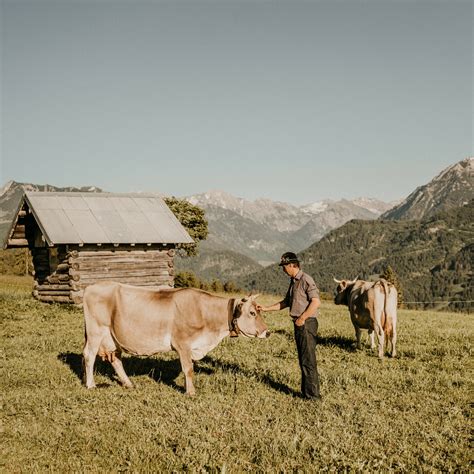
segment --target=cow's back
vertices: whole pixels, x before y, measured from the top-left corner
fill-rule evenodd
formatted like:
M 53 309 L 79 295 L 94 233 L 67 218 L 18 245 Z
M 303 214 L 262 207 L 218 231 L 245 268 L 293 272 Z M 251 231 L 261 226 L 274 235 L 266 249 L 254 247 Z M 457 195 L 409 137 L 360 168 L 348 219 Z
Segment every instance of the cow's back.
M 122 284 L 114 282 L 104 282 L 89 286 L 84 293 L 84 310 L 86 329 L 86 333 L 92 330 L 108 332 L 119 347 L 130 353 L 140 355 L 149 355 L 159 352 L 171 350 L 171 334 L 174 317 L 174 308 L 173 295 L 177 290 L 156 290 Z

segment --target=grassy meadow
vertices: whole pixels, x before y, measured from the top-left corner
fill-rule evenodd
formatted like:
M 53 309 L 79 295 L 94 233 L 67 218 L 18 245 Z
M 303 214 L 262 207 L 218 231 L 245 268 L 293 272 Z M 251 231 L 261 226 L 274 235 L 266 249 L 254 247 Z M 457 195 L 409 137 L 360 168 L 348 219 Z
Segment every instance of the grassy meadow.
M 474 315 L 399 310 L 399 358 L 381 361 L 367 348 L 358 352 L 353 349 L 354 336 L 347 309 L 323 302 L 317 353 L 323 399 L 320 403 L 298 398 L 300 376 L 291 325 L 286 312 L 267 314 L 265 318 L 273 334 L 266 340 L 226 339 L 195 366 L 196 398 L 184 396 L 184 380 L 176 353 L 169 353 L 147 358 L 124 356 L 124 366 L 136 388 L 128 390 L 119 386 L 110 365 L 98 361 L 96 367 L 97 389 L 88 391 L 81 384 L 81 355 L 84 335 L 82 311 L 74 307 L 39 303 L 31 297 L 32 281 L 24 278 L 0 276 L 0 387 L 2 396 L 0 472 L 246 472 L 304 472 L 346 470 L 355 471 L 470 471 L 470 405 L 472 390 L 471 344 L 474 327 Z M 265 304 L 276 301 L 276 297 L 262 296 L 259 300 Z

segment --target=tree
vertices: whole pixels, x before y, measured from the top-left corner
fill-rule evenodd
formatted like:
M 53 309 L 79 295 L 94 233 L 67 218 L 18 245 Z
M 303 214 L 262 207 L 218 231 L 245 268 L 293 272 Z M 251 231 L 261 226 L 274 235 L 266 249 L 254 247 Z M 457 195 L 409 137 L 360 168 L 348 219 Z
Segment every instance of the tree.
M 211 282 L 210 287 L 213 292 L 222 292 L 225 290 L 221 281 L 217 279 L 215 279 Z
M 388 265 L 380 276 L 380 277 L 385 279 L 389 282 L 393 284 L 397 290 L 398 296 L 398 307 L 403 307 L 404 303 L 403 293 L 403 289 L 401 284 L 395 272 L 392 267 Z
M 236 285 L 233 281 L 226 281 L 223 287 L 225 292 L 228 293 L 236 293 L 241 291 Z
M 196 276 L 193 272 L 178 272 L 175 277 L 174 282 L 174 286 L 177 288 L 201 288 L 201 281 Z
M 198 242 L 207 238 L 208 234 L 208 223 L 206 219 L 204 210 L 199 207 L 192 204 L 184 199 L 178 199 L 174 197 L 168 197 L 164 199 L 170 209 L 187 231 L 195 243 L 191 244 L 179 244 L 177 248 L 181 256 L 196 256 L 198 253 Z

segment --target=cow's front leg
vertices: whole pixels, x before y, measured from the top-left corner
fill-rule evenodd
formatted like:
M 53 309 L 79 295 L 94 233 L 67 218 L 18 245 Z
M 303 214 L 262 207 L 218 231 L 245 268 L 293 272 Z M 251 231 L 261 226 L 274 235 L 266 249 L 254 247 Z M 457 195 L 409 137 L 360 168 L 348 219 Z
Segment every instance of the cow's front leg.
M 370 340 L 370 345 L 371 349 L 375 349 L 376 345 L 375 344 L 375 338 L 374 331 L 370 329 L 369 328 L 368 333 Z
M 179 350 L 180 361 L 183 372 L 185 376 L 185 381 L 186 395 L 191 396 L 195 396 L 195 390 L 193 382 L 193 362 L 191 356 L 191 352 L 188 350 Z
M 354 326 L 356 339 L 356 349 L 359 350 L 361 349 L 361 330 L 358 326 Z

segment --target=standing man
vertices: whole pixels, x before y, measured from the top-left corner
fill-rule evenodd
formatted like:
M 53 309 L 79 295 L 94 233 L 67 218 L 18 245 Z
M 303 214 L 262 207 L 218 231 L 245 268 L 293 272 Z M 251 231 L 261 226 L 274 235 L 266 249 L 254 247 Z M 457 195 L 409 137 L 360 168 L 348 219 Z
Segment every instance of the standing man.
M 316 357 L 316 338 L 318 326 L 317 317 L 319 313 L 318 309 L 320 305 L 319 291 L 312 277 L 300 270 L 300 263 L 296 254 L 291 252 L 287 252 L 282 255 L 279 265 L 291 279 L 287 293 L 283 300 L 268 307 L 257 307 L 263 311 L 275 311 L 290 307 L 289 312 L 294 324 L 294 332 L 298 355 L 299 363 L 302 375 L 301 389 L 303 398 L 317 400 L 321 399 Z

